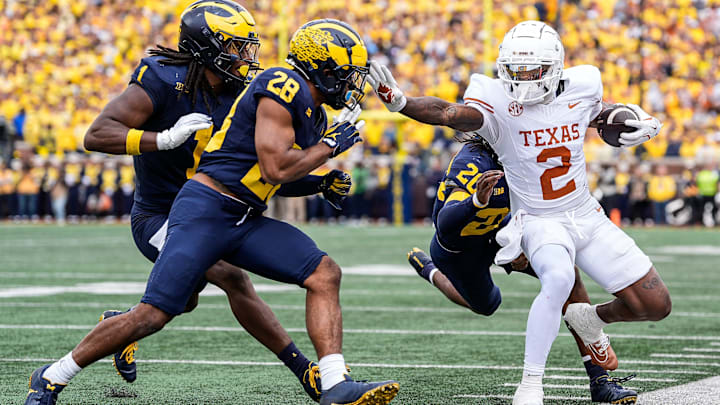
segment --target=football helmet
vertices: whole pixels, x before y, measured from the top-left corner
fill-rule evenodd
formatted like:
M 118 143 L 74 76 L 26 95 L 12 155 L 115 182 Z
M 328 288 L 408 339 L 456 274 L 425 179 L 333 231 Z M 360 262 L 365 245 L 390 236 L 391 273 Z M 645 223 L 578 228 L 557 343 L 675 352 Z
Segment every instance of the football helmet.
M 368 51 L 361 37 L 352 27 L 345 23 L 334 19 L 321 19 L 308 22 L 299 28 L 292 36 L 287 62 L 315 86 L 325 98 L 325 103 L 335 109 L 346 107 L 352 110 L 365 97 L 364 89 L 368 72 Z
M 554 99 L 562 76 L 564 63 L 564 48 L 556 31 L 545 23 L 538 21 L 524 21 L 512 28 L 505 36 L 500 46 L 497 62 L 498 75 L 503 84 L 507 96 L 521 104 L 528 105 L 550 102 Z
M 255 71 L 259 70 L 259 63 L 257 57 L 260 44 L 258 35 L 255 31 L 256 25 L 254 18 L 245 8 L 230 0 L 201 0 L 193 3 L 186 8 L 181 15 L 179 42 L 178 46 L 181 51 L 191 53 L 196 60 L 216 74 L 226 82 L 244 85 L 250 82 Z M 237 66 L 238 62 L 243 62 L 242 66 Z

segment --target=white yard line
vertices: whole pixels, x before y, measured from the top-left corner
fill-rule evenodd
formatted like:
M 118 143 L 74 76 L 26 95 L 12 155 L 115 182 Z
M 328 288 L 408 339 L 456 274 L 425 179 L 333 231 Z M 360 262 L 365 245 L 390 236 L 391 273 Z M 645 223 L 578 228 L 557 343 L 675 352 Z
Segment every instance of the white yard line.
M 577 385 L 561 384 L 549 384 L 543 383 L 543 389 L 568 389 L 589 390 L 589 382 L 586 384 Z M 517 383 L 504 383 L 503 386 L 508 387 L 517 387 L 520 385 Z M 638 390 L 638 387 L 623 386 L 624 388 L 634 390 Z
M 665 405 L 669 404 L 678 405 L 682 404 L 703 405 L 717 405 L 720 397 L 720 376 L 716 376 L 682 385 L 669 387 L 639 395 L 638 403 L 645 405 Z
M 514 396 L 508 395 L 483 395 L 463 394 L 452 396 L 455 398 L 462 398 L 485 399 L 503 399 L 512 400 Z M 566 401 L 589 401 L 592 399 L 589 397 L 577 397 L 561 396 L 545 395 L 544 398 L 545 400 Z
M 417 369 L 458 369 L 481 370 L 504 370 L 509 371 L 522 370 L 523 366 L 491 365 L 468 365 L 446 364 L 400 364 L 378 363 L 348 363 L 353 367 L 384 368 Z M 222 360 L 189 360 L 185 359 L 181 360 L 169 359 L 137 359 L 137 362 L 142 363 L 181 364 L 210 365 L 247 366 L 278 366 L 283 364 L 279 362 L 265 362 Z M 646 369 L 648 370 L 618 370 L 615 372 L 638 372 L 646 374 L 672 374 L 695 375 L 707 375 L 710 373 L 699 371 Z M 41 363 L 53 362 L 57 360 L 53 358 L 0 358 L 0 363 L 5 362 L 18 362 Z M 547 367 L 546 370 L 556 372 L 571 372 L 584 373 L 585 369 L 581 368 Z M 105 359 L 99 362 L 110 362 L 113 360 Z M 577 378 L 587 379 L 587 376 Z
M 450 335 L 473 336 L 515 336 L 520 337 L 525 336 L 525 332 L 517 331 L 477 331 L 449 330 L 416 330 L 394 329 L 344 329 L 344 333 L 367 334 L 398 335 Z M 80 330 L 91 329 L 96 325 L 70 324 L 55 325 L 49 324 L 0 324 L 0 329 L 63 329 Z M 649 335 L 624 335 L 620 334 L 613 337 L 618 338 L 658 340 L 674 340 L 689 341 L 720 340 L 720 336 L 693 336 Z M 203 327 L 199 326 L 170 326 L 163 329 L 166 330 L 181 331 L 224 332 L 244 332 L 244 329 L 240 327 L 218 326 Z M 305 328 L 285 328 L 290 332 L 306 332 Z M 568 333 L 561 333 L 560 336 L 573 336 Z
M 687 347 L 682 349 L 684 350 L 682 351 L 691 352 L 710 353 L 716 353 L 720 352 L 720 349 L 714 348 L 689 348 Z
M 588 376 L 583 376 L 561 375 L 545 375 L 542 380 L 581 380 L 588 381 Z M 678 379 L 668 378 L 652 378 L 640 377 L 636 377 L 632 379 L 632 381 L 643 382 L 676 382 Z
M 649 356 L 657 358 L 670 358 L 693 359 L 705 359 L 720 360 L 720 355 L 715 355 L 693 354 L 680 354 L 658 353 L 654 353 Z
M 397 313 L 401 312 L 420 313 L 468 313 L 467 309 L 458 307 L 454 308 L 423 307 L 409 306 L 349 306 L 343 305 L 343 311 L 376 312 L 390 312 Z M 138 303 L 71 302 L 46 303 L 38 302 L 24 302 L 0 301 L 0 307 L 52 308 L 65 307 L 119 308 L 128 308 Z M 720 313 L 694 312 L 672 312 L 670 317 L 715 318 L 720 318 Z M 305 311 L 305 305 L 294 305 L 274 304 L 269 306 L 274 310 L 290 310 Z M 500 308 L 496 314 L 527 314 L 529 309 L 521 308 L 514 308 L 504 309 Z M 208 309 L 229 310 L 229 304 L 201 304 L 196 308 L 201 309 Z M 261 284 L 255 286 L 264 292 L 269 292 L 265 285 Z M 214 295 L 216 292 L 214 288 L 208 286 L 209 290 L 209 295 Z M 276 286 L 269 284 L 268 286 Z

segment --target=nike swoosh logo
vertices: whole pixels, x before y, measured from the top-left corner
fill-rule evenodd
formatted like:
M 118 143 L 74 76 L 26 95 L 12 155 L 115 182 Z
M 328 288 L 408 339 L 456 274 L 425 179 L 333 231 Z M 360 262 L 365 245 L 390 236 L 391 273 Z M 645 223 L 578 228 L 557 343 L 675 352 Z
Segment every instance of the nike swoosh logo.
M 597 213 L 598 212 L 601 212 L 602 208 L 600 207 L 596 208 Z
M 577 105 L 581 103 L 580 101 L 577 102 L 572 104 L 568 104 L 568 108 L 571 109 L 572 109 L 577 106 Z

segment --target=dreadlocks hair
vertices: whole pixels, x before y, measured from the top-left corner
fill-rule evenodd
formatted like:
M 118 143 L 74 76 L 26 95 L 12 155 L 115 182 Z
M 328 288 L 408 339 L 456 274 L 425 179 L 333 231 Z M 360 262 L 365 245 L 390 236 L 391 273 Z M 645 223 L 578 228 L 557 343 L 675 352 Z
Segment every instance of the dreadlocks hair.
M 499 160 L 498 156 L 489 143 L 482 137 L 476 134 L 464 133 L 459 133 L 454 136 L 456 141 L 470 145 L 471 149 L 474 151 L 485 151 L 491 158 L 495 164 L 502 168 L 502 164 Z
M 184 87 L 183 91 L 189 95 L 193 104 L 195 104 L 198 93 L 202 93 L 203 101 L 208 111 L 212 111 L 207 95 L 209 94 L 216 99 L 211 87 L 204 75 L 205 67 L 188 52 L 182 52 L 156 44 L 157 48 L 149 49 L 148 53 L 152 56 L 159 56 L 164 57 L 159 62 L 168 65 L 188 65 L 188 70 L 184 82 Z M 177 96 L 178 100 L 182 95 L 181 91 Z

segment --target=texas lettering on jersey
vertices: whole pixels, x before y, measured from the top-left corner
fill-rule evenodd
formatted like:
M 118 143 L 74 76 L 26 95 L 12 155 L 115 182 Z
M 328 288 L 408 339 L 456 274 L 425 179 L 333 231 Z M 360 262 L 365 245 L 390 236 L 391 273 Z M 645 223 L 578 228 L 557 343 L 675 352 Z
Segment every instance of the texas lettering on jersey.
M 524 136 L 524 146 L 530 146 L 532 143 L 535 147 L 546 146 L 569 142 L 580 138 L 580 133 L 578 129 L 579 125 L 578 122 L 570 125 L 564 125 L 560 127 L 555 127 L 529 131 L 519 131 L 519 134 Z

